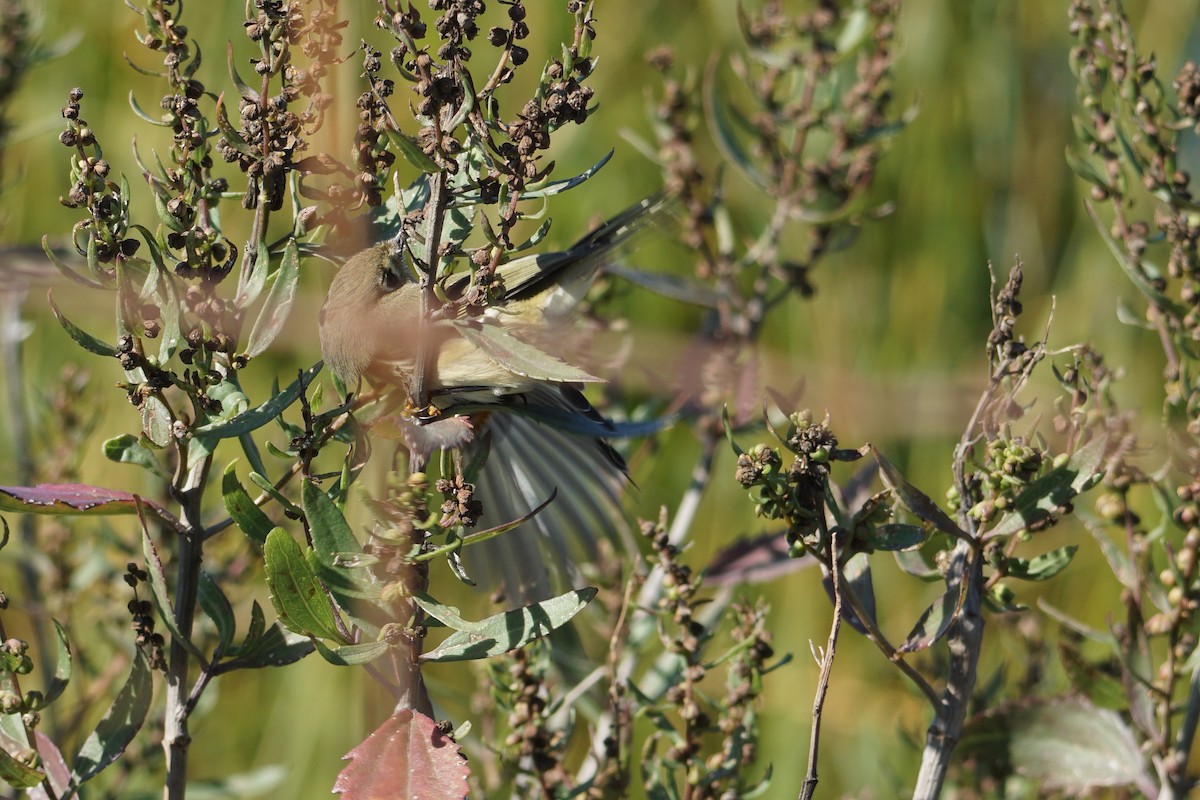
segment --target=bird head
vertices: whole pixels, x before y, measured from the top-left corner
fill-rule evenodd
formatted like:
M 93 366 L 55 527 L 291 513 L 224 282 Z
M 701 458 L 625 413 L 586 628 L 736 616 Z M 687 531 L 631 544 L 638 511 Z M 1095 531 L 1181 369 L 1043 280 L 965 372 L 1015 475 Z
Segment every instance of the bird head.
M 320 314 L 320 336 L 322 353 L 326 364 L 348 388 L 352 388 L 370 367 L 389 332 L 406 322 L 411 323 L 419 312 L 420 294 L 412 274 L 404 261 L 404 248 L 401 242 L 390 240 L 366 249 L 349 258 L 334 277 Z

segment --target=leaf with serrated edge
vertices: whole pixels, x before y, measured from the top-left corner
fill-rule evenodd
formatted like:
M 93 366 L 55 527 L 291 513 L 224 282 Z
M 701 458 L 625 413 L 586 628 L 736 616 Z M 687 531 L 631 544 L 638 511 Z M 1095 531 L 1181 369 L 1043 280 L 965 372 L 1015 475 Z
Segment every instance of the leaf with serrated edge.
M 250 540 L 261 547 L 274 525 L 264 512 L 256 506 L 238 479 L 235 470 L 236 462 L 230 462 L 222 477 L 222 493 L 225 506 L 229 515 Z
M 344 643 L 344 639 L 335 622 L 335 610 L 308 563 L 299 544 L 283 528 L 276 528 L 268 535 L 264 549 L 265 571 L 272 602 L 283 623 L 292 630 L 298 633 L 332 639 Z
M 468 778 L 469 770 L 457 744 L 441 731 L 434 720 L 414 710 L 405 709 L 394 714 L 344 757 L 349 763 L 338 776 L 333 787 L 333 793 L 342 795 L 345 800 L 377 800 L 381 798 L 420 798 L 424 800 L 462 800 L 469 792 Z
M 472 625 L 472 631 L 458 630 L 433 650 L 421 656 L 422 661 L 452 661 L 485 658 L 511 651 L 547 634 L 564 624 L 588 604 L 596 594 L 597 589 L 589 587 L 569 592 L 548 600 L 494 615 Z
M 374 574 L 364 566 L 349 566 L 344 563 L 345 555 L 361 553 L 361 546 L 348 525 L 343 514 L 325 492 L 308 480 L 302 484 L 302 501 L 312 538 L 313 550 L 321 568 L 318 573 L 326 582 L 337 601 L 346 608 L 351 598 L 373 598 L 378 596 L 378 592 L 369 590 L 374 581 Z

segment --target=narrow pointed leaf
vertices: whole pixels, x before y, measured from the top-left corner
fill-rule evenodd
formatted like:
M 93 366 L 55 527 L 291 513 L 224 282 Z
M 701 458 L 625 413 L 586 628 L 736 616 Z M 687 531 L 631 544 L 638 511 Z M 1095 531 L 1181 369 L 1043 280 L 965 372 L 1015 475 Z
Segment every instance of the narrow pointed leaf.
M 48 291 L 47 295 L 49 304 L 56 319 L 71 338 L 81 347 L 91 353 L 103 356 L 114 357 L 118 354 L 115 347 L 106 343 L 87 333 L 67 319 L 53 301 L 52 292 Z
M 1029 559 L 1012 558 L 1006 559 L 1006 568 L 1007 574 L 1015 578 L 1033 581 L 1045 580 L 1053 577 L 1063 570 L 1070 562 L 1079 547 L 1075 545 L 1069 545 Z
M 136 497 L 131 493 L 83 484 L 39 484 L 32 487 L 12 487 L 0 486 L 0 511 L 61 515 L 111 515 L 136 513 Z M 171 515 L 155 503 L 142 501 L 147 508 L 161 518 L 174 521 Z
M 387 641 L 381 640 L 349 645 L 344 645 L 332 648 L 328 647 L 319 640 L 315 640 L 316 649 L 324 659 L 330 663 L 340 666 L 347 666 L 363 664 L 374 660 L 385 654 L 392 647 Z
M 426 173 L 436 173 L 440 167 L 421 148 L 417 141 L 403 132 L 389 128 L 385 128 L 384 133 L 389 143 L 414 167 Z
M 456 631 L 436 648 L 421 657 L 423 661 L 453 661 L 485 658 L 511 651 L 547 634 L 564 624 L 587 605 L 596 594 L 596 589 L 589 587 L 570 592 L 545 601 L 491 616 L 473 625 L 474 631 Z
M 143 536 L 143 552 L 152 596 L 158 616 L 171 635 L 173 641 L 179 642 L 202 663 L 206 663 L 204 656 L 188 637 L 184 636 L 178 626 L 170 596 L 167 587 L 166 579 L 162 564 L 148 529 L 143 520 L 142 530 Z
M 55 672 L 44 694 L 44 698 L 39 708 L 47 706 L 59 697 L 68 686 L 73 673 L 73 664 L 69 641 L 64 627 L 56 620 L 52 620 L 55 626 L 57 651 Z
M 131 674 L 111 706 L 94 731 L 87 737 L 74 763 L 72 772 L 75 782 L 82 783 L 95 776 L 120 757 L 144 723 L 152 701 L 152 686 L 151 671 L 145 656 L 139 650 L 133 659 Z
M 232 643 L 236 634 L 236 621 L 231 603 L 215 580 L 207 572 L 201 571 L 198 593 L 198 600 L 202 610 L 213 622 L 217 630 L 218 642 L 213 658 L 225 651 Z
M 894 492 L 903 505 L 919 518 L 933 525 L 940 530 L 958 539 L 965 539 L 969 538 L 940 507 L 921 491 L 907 481 L 897 467 L 876 449 L 872 450 L 880 469 L 880 475 L 885 485 Z
M 265 543 L 267 537 L 274 525 L 264 512 L 256 506 L 237 478 L 235 468 L 236 462 L 230 462 L 222 477 L 222 493 L 225 506 L 229 515 L 250 540 L 260 547 Z
M 302 386 L 309 386 L 322 367 L 324 362 L 318 362 L 289 386 L 256 408 L 247 411 L 227 421 L 207 424 L 196 429 L 194 438 L 214 442 L 219 439 L 237 437 L 263 427 L 289 407 L 298 397 Z
M 523 199 L 532 199 L 552 196 L 576 187 L 585 182 L 607 164 L 612 157 L 615 151 L 611 150 L 595 164 L 587 170 L 568 179 L 552 181 L 540 186 L 536 185 L 520 193 Z
M 249 337 L 246 353 L 249 357 L 257 356 L 266 350 L 282 330 L 293 304 L 299 277 L 299 254 L 295 239 L 288 240 L 275 279 Z

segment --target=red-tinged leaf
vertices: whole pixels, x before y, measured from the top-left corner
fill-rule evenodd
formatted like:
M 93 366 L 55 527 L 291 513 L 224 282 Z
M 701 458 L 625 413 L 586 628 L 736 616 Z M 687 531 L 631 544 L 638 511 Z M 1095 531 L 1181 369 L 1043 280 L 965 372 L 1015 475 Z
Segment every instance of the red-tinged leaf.
M 712 560 L 704 575 L 704 582 L 709 585 L 721 586 L 763 582 L 817 565 L 817 560 L 810 555 L 794 558 L 789 556 L 789 547 L 784 533 L 764 535 L 753 539 L 741 540 L 719 552 Z
M 78 515 L 82 514 L 101 515 L 136 514 L 135 496 L 131 493 L 83 484 L 39 484 L 32 487 L 0 486 L 0 510 L 21 513 L 33 513 L 59 515 Z M 143 500 L 143 504 L 156 515 L 166 519 L 172 519 L 169 513 L 156 504 Z
M 461 800 L 467 795 L 469 770 L 458 745 L 439 730 L 433 719 L 406 708 L 392 716 L 343 758 L 351 762 L 339 775 L 333 787 L 333 793 L 342 795 L 348 800 L 388 800 L 392 798 L 420 798 L 424 800 Z

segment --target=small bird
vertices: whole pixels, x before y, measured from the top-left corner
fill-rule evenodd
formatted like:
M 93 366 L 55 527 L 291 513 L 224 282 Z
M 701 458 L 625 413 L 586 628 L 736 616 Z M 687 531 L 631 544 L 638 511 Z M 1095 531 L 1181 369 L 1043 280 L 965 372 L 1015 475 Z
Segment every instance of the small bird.
M 568 337 L 577 306 L 612 253 L 663 207 L 663 197 L 652 196 L 618 214 L 565 251 L 523 256 L 501 264 L 496 273 L 501 289 L 481 314 L 469 315 L 463 299 L 470 286 L 470 274 L 455 274 L 441 284 L 440 294 L 448 301 L 421 324 L 422 287 L 407 262 L 403 241 L 379 243 L 351 257 L 335 276 L 320 315 L 320 340 L 325 363 L 351 392 L 363 378 L 380 388 L 400 393 L 410 414 L 419 424 L 463 415 L 470 420 L 475 448 L 487 441 L 488 459 L 477 480 L 476 497 L 484 505 L 482 528 L 520 518 L 556 492 L 558 498 L 526 525 L 468 549 L 481 553 L 485 568 L 497 568 L 508 594 L 521 602 L 543 599 L 550 593 L 549 576 L 536 538 L 525 533 L 530 526 L 546 536 L 559 562 L 570 565 L 568 539 L 575 539 L 591 554 L 597 533 L 618 534 L 623 526 L 619 495 L 628 479 L 624 460 L 604 439 L 618 430 L 592 407 L 581 391 L 583 383 L 601 380 L 566 361 L 558 346 Z M 429 368 L 418 387 L 415 366 L 423 335 Z

